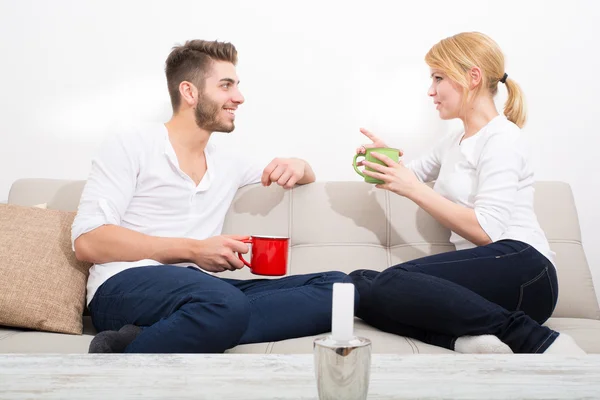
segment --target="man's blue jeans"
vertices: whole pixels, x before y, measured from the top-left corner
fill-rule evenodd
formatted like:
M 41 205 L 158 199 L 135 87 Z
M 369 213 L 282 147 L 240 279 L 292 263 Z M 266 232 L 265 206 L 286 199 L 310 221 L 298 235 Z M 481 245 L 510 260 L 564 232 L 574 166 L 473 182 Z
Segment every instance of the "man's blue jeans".
M 428 256 L 391 267 L 382 272 L 370 270 L 358 270 L 349 274 L 362 298 L 357 315 L 368 323 L 384 331 L 418 339 L 426 343 L 453 349 L 456 338 L 460 336 L 490 334 L 495 335 L 517 353 L 540 353 L 546 350 L 558 336 L 557 332 L 541 325 L 551 316 L 558 298 L 558 284 L 555 268 L 549 260 L 528 244 L 513 240 L 503 240 L 484 246 Z
M 336 282 L 352 282 L 346 274 L 339 272 L 330 272 L 271 279 L 238 280 L 218 278 L 193 268 L 164 265 L 131 268 L 112 277 L 99 287 L 89 306 L 94 325 L 98 331 L 117 330 L 128 323 L 142 327 L 142 331 L 124 351 L 130 353 L 220 353 L 239 344 L 276 341 L 298 337 L 320 334 L 331 330 L 332 285 Z

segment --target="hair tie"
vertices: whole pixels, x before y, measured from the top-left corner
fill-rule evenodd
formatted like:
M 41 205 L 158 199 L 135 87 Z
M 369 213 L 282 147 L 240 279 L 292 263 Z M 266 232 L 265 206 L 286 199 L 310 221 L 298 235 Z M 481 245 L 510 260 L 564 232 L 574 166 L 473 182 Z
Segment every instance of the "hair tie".
M 507 73 L 504 73 L 503 77 L 498 81 L 502 83 L 505 84 L 508 76 Z

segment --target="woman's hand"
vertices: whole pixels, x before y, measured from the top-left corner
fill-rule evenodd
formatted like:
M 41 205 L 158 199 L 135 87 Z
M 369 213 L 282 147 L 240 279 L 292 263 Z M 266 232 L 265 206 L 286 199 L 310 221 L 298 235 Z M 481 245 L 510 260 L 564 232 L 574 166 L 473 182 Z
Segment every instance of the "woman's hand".
M 368 130 L 364 128 L 360 128 L 360 132 L 366 136 L 372 143 L 367 143 L 360 146 L 356 149 L 356 154 L 365 154 L 367 148 L 383 148 L 388 147 L 384 141 Z M 359 166 L 363 165 L 363 160 L 356 163 Z M 403 154 L 403 153 L 400 149 L 399 154 L 400 158 Z
M 411 170 L 405 167 L 402 161 L 396 162 L 387 156 L 373 151 L 372 156 L 386 164 L 382 165 L 364 160 L 363 165 L 375 171 L 369 171 L 366 169 L 362 172 L 366 175 L 383 181 L 383 184 L 377 184 L 376 187 L 390 191 L 402 196 L 410 198 L 413 193 L 423 185 Z

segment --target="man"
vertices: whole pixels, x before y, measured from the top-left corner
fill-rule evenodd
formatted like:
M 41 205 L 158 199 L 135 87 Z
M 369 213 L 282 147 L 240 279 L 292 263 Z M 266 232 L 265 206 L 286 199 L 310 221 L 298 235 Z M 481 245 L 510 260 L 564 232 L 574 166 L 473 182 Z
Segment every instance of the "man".
M 248 237 L 221 234 L 224 218 L 238 188 L 261 181 L 265 186 L 275 183 L 286 188 L 314 182 L 316 176 L 305 161 L 294 158 L 277 158 L 267 165 L 258 165 L 226 149 L 217 148 L 208 142 L 213 132 L 233 132 L 236 110 L 244 102 L 236 72 L 237 52 L 233 44 L 194 40 L 174 48 L 166 62 L 166 75 L 174 116 L 165 124 L 137 126 L 126 129 L 107 140 L 94 160 L 72 228 L 73 245 L 78 259 L 94 263 L 89 275 L 87 300 L 93 323 L 99 332 L 90 345 L 90 352 L 175 353 L 218 353 L 240 344 L 273 341 L 322 333 L 330 329 L 332 286 L 334 282 L 351 282 L 345 274 L 336 272 L 287 277 L 275 280 L 258 279 L 250 281 L 223 279 L 211 274 L 244 267 L 236 253 L 248 253 L 248 245 L 240 241 Z

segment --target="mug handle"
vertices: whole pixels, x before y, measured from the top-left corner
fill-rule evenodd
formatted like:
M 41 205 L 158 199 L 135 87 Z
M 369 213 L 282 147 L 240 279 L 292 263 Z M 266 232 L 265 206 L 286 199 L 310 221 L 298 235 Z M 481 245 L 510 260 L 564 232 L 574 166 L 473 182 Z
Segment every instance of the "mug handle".
M 241 253 L 238 253 L 238 256 L 239 258 L 247 267 L 252 268 L 250 263 L 246 261 L 243 257 Z M 252 239 L 245 239 L 240 241 L 244 242 L 242 243 L 246 243 L 250 244 L 252 243 Z
M 364 178 L 365 176 L 362 171 L 358 168 L 356 164 L 358 156 L 359 157 L 365 157 L 365 155 L 363 154 L 358 153 L 354 156 L 353 161 L 353 166 L 355 170 L 357 173 L 358 174 Z

